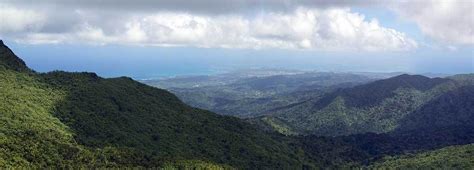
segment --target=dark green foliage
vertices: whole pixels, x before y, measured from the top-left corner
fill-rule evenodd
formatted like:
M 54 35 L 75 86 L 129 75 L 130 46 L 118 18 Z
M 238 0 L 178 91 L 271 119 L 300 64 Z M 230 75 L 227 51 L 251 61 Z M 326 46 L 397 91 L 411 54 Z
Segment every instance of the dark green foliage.
M 343 90 L 342 94 L 338 94 L 345 99 L 345 104 L 350 107 L 369 107 L 381 103 L 384 99 L 392 97 L 396 95 L 395 90 L 402 88 L 407 88 L 416 90 L 421 91 L 426 91 L 432 88 L 437 85 L 448 81 L 447 79 L 437 78 L 430 78 L 418 75 L 410 75 L 404 74 L 392 78 L 381 80 L 376 81 L 368 84 L 346 89 Z
M 390 157 L 386 157 L 382 160 L 375 163 L 370 168 L 391 168 L 404 169 L 411 168 L 418 169 L 423 168 L 450 169 L 454 168 L 455 169 L 469 169 L 473 168 L 474 162 L 474 144 L 469 144 L 471 145 L 452 146 L 432 151 L 424 152 L 416 154 L 409 154 L 401 156 Z
M 189 159 L 204 158 L 213 162 L 224 163 L 234 166 L 262 166 L 266 167 L 293 166 L 301 164 L 297 159 L 288 157 L 292 152 L 282 143 L 276 142 L 268 135 L 258 131 L 248 124 L 236 118 L 217 115 L 207 111 L 192 108 L 182 103 L 173 95 L 166 91 L 157 89 L 134 81 L 128 78 L 102 79 L 93 74 L 79 73 L 54 72 L 43 75 L 46 81 L 60 89 L 67 91 L 69 95 L 64 102 L 59 103 L 55 115 L 67 125 L 72 128 L 76 135 L 75 139 L 80 143 L 90 147 L 103 147 L 107 146 L 122 147 L 131 147 L 143 152 L 151 157 L 174 159 Z
M 402 131 L 418 129 L 425 129 L 446 127 L 453 126 L 473 126 L 474 118 L 474 85 L 470 85 L 468 86 L 464 86 L 444 94 L 428 102 L 412 113 L 400 120 L 401 123 L 397 130 Z
M 437 128 L 421 130 L 406 131 L 403 133 L 397 133 L 379 134 L 371 133 L 334 137 L 329 137 L 307 136 L 298 137 L 302 144 L 302 148 L 307 152 L 307 155 L 313 158 L 316 158 L 322 155 L 314 153 L 325 153 L 324 156 L 339 153 L 332 158 L 344 160 L 347 162 L 356 162 L 363 165 L 368 165 L 381 159 L 388 156 L 394 156 L 406 154 L 412 154 L 441 148 L 452 145 L 462 145 L 474 143 L 474 129 L 472 126 L 466 127 L 457 126 L 459 127 L 453 127 Z M 329 145 L 321 144 L 321 140 L 325 143 L 331 143 L 334 147 L 324 147 Z M 470 166 L 474 166 L 474 164 L 470 164 Z
M 165 162 L 161 168 L 164 169 L 184 169 L 189 170 L 187 169 L 200 170 L 232 170 L 236 169 L 236 168 L 226 165 L 212 163 L 203 161 L 190 160 L 187 160 L 183 161 L 179 161 Z
M 26 65 L 24 61 L 17 57 L 16 56 L 9 48 L 4 45 L 2 40 L 0 40 L 0 66 L 2 66 L 8 69 L 9 69 L 22 72 L 29 71 L 31 71 L 30 70 Z
M 62 92 L 47 88 L 45 84 L 39 82 L 37 78 L 26 73 L 6 69 L 0 66 L 0 118 L 1 122 L 0 131 L 0 165 L 7 166 L 19 165 L 24 166 L 45 166 L 52 165 L 57 163 L 61 164 L 65 162 L 64 158 L 69 156 L 72 161 L 81 152 L 81 148 L 74 144 L 71 133 L 68 128 L 50 113 L 56 102 L 60 100 L 64 96 Z
M 350 88 L 340 89 L 337 91 L 330 93 L 326 95 L 320 100 L 315 104 L 315 109 L 321 109 L 327 106 L 333 102 L 336 97 L 340 97 L 344 98 L 344 104 L 348 107 L 358 107 L 356 108 L 372 107 L 380 103 L 384 100 L 393 97 L 397 94 L 395 92 L 397 89 L 404 88 L 412 89 L 420 91 L 425 91 L 430 89 L 435 86 L 444 82 L 448 81 L 448 79 L 436 78 L 430 79 L 430 78 L 418 75 L 410 75 L 404 74 L 398 76 L 387 79 L 380 80 L 370 83 Z
M 300 167 L 304 165 L 314 166 L 315 160 L 306 160 L 304 152 L 297 149 L 299 145 L 291 140 L 257 130 L 251 125 L 237 118 L 217 115 L 213 113 L 187 106 L 171 93 L 142 84 L 125 77 L 109 79 L 103 79 L 92 73 L 69 73 L 60 71 L 43 74 L 28 72 L 19 72 L 16 68 L 11 69 L 2 65 L 0 69 L 0 100 L 0 118 L 2 122 L 0 129 L 0 167 L 16 167 L 21 166 L 40 167 L 160 167 L 178 160 L 199 160 L 228 165 L 239 168 L 279 168 Z

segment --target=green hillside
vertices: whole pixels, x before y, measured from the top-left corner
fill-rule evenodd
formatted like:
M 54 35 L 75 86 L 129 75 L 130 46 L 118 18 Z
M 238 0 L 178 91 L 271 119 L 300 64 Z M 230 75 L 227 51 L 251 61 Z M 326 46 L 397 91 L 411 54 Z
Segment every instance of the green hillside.
M 203 110 L 192 108 L 184 104 L 169 92 L 138 83 L 128 78 L 103 79 L 91 73 L 76 73 L 52 72 L 41 76 L 56 89 L 66 90 L 69 94 L 64 101 L 57 104 L 56 116 L 76 133 L 75 139 L 81 144 L 92 147 L 100 147 L 112 146 L 122 148 L 133 148 L 137 152 L 155 159 L 185 160 L 202 158 L 219 163 L 225 163 L 236 166 L 257 166 L 272 167 L 297 166 L 302 163 L 284 143 L 276 141 L 272 136 L 258 131 L 252 126 L 237 118 L 222 116 Z M 151 161 L 149 166 L 155 166 Z
M 266 116 L 258 118 L 261 121 L 255 120 L 251 121 L 257 123 L 264 127 L 271 128 L 281 131 L 281 127 L 285 127 L 285 131 L 293 132 L 291 134 L 311 134 L 327 136 L 336 136 L 367 133 L 367 132 L 378 133 L 384 133 L 406 128 L 414 125 L 408 125 L 410 121 L 421 120 L 425 119 L 419 116 L 428 115 L 427 120 L 442 122 L 444 118 L 448 119 L 452 122 L 459 122 L 456 120 L 474 122 L 472 108 L 470 106 L 474 100 L 465 93 L 473 94 L 470 90 L 464 90 L 464 92 L 454 92 L 459 89 L 464 89 L 469 86 L 474 85 L 469 77 L 474 77 L 473 75 L 463 75 L 462 78 L 444 78 L 430 78 L 422 76 L 410 75 L 401 75 L 399 76 L 349 88 L 343 88 L 326 94 L 321 97 L 268 112 Z M 424 114 L 419 112 L 434 112 L 442 116 Z M 444 116 L 452 115 L 448 118 Z
M 304 155 L 293 152 L 290 146 L 271 135 L 259 131 L 249 124 L 236 118 L 217 115 L 208 111 L 192 108 L 184 104 L 169 92 L 138 83 L 128 78 L 103 79 L 92 73 L 78 73 L 56 72 L 38 74 L 30 71 L 3 43 L 0 48 L 2 60 L 0 64 L 0 118 L 2 123 L 0 127 L 0 163 L 3 167 L 18 166 L 57 167 L 85 165 L 92 166 L 141 166 L 150 167 L 161 166 L 168 162 L 199 160 L 238 167 L 298 167 L 304 164 Z
M 52 115 L 56 103 L 66 97 L 66 92 L 62 91 L 58 91 L 47 87 L 47 84 L 41 83 L 38 78 L 28 73 L 23 73 L 6 69 L 4 65 L 0 65 L 0 118 L 1 122 L 0 131 L 0 165 L 9 166 L 31 166 L 35 165 L 40 166 L 70 164 L 81 159 L 78 154 L 89 151 L 75 143 L 73 136 L 73 132 L 57 118 Z M 71 158 L 66 161 L 66 157 Z
M 473 168 L 474 162 L 474 144 L 469 145 L 455 146 L 451 146 L 436 150 L 415 154 L 406 155 L 394 157 L 386 157 L 381 161 L 373 164 L 372 167 L 375 168 L 380 168 L 387 167 L 400 169 L 413 168 L 455 168 L 468 169 Z
M 445 93 L 426 103 L 418 109 L 401 119 L 399 127 L 396 129 L 401 131 L 412 130 L 428 129 L 436 127 L 466 126 L 472 126 L 474 119 L 474 85 L 466 85 L 468 86 L 463 86 Z

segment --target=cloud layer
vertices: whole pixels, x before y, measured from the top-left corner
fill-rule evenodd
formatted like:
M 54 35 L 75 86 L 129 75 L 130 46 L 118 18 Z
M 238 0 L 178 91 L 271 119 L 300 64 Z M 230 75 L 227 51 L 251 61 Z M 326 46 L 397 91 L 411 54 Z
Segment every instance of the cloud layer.
M 185 0 L 139 0 L 135 1 L 115 0 L 86 0 L 82 1 L 64 0 L 47 0 L 39 2 L 28 0 L 0 0 L 0 36 L 26 43 L 77 43 L 151 45 L 164 46 L 185 46 L 229 48 L 273 48 L 296 49 L 386 51 L 403 51 L 417 48 L 417 43 L 402 32 L 381 26 L 377 20 L 351 11 L 349 6 L 367 6 L 388 7 L 404 18 L 415 22 L 424 34 L 436 40 L 453 44 L 474 44 L 473 21 L 472 5 L 451 1 L 421 1 L 410 3 L 392 3 L 388 1 L 355 1 L 343 0 L 339 1 L 305 0 L 294 1 L 284 0 L 232 0 L 228 1 L 212 0 L 189 1 Z
M 235 14 L 223 15 L 203 15 L 180 12 L 121 13 L 116 11 L 107 11 L 103 12 L 87 9 L 76 9 L 72 12 L 56 11 L 65 15 L 56 15 L 47 11 L 24 9 L 3 5 L 1 19 L 4 24 L 0 28 L 2 35 L 9 36 L 19 41 L 29 43 L 86 42 L 100 44 L 106 44 L 111 43 L 168 46 L 185 46 L 235 48 L 274 48 L 297 49 L 338 50 L 365 50 L 369 51 L 390 50 L 408 50 L 416 47 L 417 43 L 402 33 L 392 29 L 382 27 L 375 19 L 367 20 L 363 15 L 352 12 L 346 8 L 317 9 L 313 8 L 297 8 L 291 12 L 259 12 L 249 16 Z M 57 25 L 59 21 L 67 24 Z

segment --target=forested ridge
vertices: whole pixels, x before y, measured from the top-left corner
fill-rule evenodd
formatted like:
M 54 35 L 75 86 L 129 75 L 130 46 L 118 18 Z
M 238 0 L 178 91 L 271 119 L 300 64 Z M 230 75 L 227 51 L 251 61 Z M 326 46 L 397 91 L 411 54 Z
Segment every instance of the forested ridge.
M 409 154 L 400 156 L 390 157 L 386 157 L 382 159 L 382 160 L 371 165 L 371 168 L 389 167 L 406 169 L 407 168 L 450 168 L 469 169 L 473 167 L 474 163 L 474 144 L 469 145 L 453 146 L 446 147 L 441 149 L 414 154 Z
M 292 134 L 308 134 L 328 136 L 337 136 L 368 133 L 384 133 L 413 128 L 421 128 L 421 126 L 432 126 L 441 127 L 455 125 L 467 125 L 474 121 L 472 90 L 474 74 L 467 74 L 444 78 L 430 78 L 422 76 L 405 74 L 396 77 L 380 80 L 365 84 L 347 88 L 341 88 L 327 93 L 318 98 L 298 103 L 270 111 L 264 116 L 255 118 L 250 121 L 270 129 L 280 131 L 281 127 L 285 127 L 285 132 L 292 132 Z
M 0 164 L 5 167 L 30 166 L 34 167 L 103 166 L 130 166 L 157 167 L 167 165 L 171 162 L 201 161 L 236 167 L 287 167 L 300 166 L 304 164 L 303 156 L 293 152 L 289 145 L 276 139 L 271 135 L 257 130 L 249 124 L 236 118 L 217 115 L 207 111 L 193 108 L 184 104 L 171 93 L 142 84 L 125 77 L 108 79 L 104 79 L 93 73 L 70 73 L 59 71 L 47 73 L 36 73 L 28 69 L 22 60 L 15 56 L 12 51 L 2 44 L 0 48 L 1 60 L 0 64 L 1 116 Z

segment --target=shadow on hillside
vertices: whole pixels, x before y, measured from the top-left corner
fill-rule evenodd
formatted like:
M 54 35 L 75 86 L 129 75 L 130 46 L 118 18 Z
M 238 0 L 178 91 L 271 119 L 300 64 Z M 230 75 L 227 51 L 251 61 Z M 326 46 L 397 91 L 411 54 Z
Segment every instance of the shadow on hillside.
M 425 104 L 421 107 L 413 112 L 409 114 L 400 121 L 400 125 L 395 131 L 404 131 L 418 129 L 428 129 L 461 126 L 461 127 L 468 126 L 474 126 L 474 84 L 469 86 L 464 86 L 448 92 L 432 100 Z
M 368 133 L 335 137 L 332 138 L 326 137 L 326 139 L 334 141 L 334 143 L 343 141 L 344 143 L 340 146 L 349 146 L 353 148 L 357 151 L 364 151 L 359 154 L 359 159 L 366 158 L 363 162 L 368 163 L 381 158 L 385 155 L 397 155 L 423 151 L 437 149 L 453 145 L 462 145 L 474 143 L 474 114 L 474 86 L 465 86 L 440 96 L 427 103 L 419 109 L 411 113 L 401 121 L 401 125 L 395 130 L 391 132 L 383 134 Z M 310 150 L 319 147 L 312 143 L 319 138 L 324 137 L 310 136 L 304 136 L 302 140 L 306 149 Z

